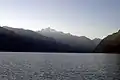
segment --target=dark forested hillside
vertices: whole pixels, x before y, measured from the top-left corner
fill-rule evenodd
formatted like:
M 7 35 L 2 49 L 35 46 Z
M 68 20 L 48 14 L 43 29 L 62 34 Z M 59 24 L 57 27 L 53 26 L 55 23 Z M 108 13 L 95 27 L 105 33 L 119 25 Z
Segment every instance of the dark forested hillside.
M 54 39 L 50 38 L 48 38 L 39 34 L 37 36 L 37 32 L 36 35 L 31 35 L 36 33 L 35 32 L 29 31 L 28 30 L 28 34 L 30 32 L 32 33 L 28 36 L 29 35 L 22 35 L 18 34 L 14 31 L 6 29 L 2 27 L 0 27 L 0 51 L 10 51 L 15 52 L 13 51 L 22 52 L 76 52 L 78 51 L 72 48 L 67 45 L 60 43 L 56 42 Z M 24 31 L 26 32 L 24 29 L 23 32 L 20 33 L 24 33 Z
M 56 30 L 48 28 L 44 30 L 44 29 L 41 31 L 36 32 L 31 30 L 27 30 L 18 28 L 13 28 L 5 26 L 1 27 L 0 28 L 0 45 L 1 43 L 0 47 L 0 51 L 5 51 L 22 52 L 80 52 L 84 53 L 84 52 L 86 53 L 93 52 L 93 51 L 97 45 L 100 41 L 100 39 L 97 39 L 91 40 L 88 38 L 84 36 L 82 36 L 80 37 L 69 34 L 66 34 L 62 32 L 57 32 Z
M 120 53 L 120 31 L 119 31 L 115 33 L 113 33 L 113 34 L 108 36 L 102 40 L 98 46 L 96 48 L 94 52 L 103 52 L 107 53 L 105 52 L 112 53 Z

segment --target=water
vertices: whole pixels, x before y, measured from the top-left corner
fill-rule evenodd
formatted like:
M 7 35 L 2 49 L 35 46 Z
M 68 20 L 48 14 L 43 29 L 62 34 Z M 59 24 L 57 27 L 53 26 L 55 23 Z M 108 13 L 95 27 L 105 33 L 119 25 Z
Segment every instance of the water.
M 57 53 L 0 53 L 0 80 L 120 80 L 120 66 L 119 57 L 120 55 L 116 54 L 95 54 L 88 54 L 84 53 L 78 54 L 74 53 L 70 54 L 64 53 L 65 54 Z

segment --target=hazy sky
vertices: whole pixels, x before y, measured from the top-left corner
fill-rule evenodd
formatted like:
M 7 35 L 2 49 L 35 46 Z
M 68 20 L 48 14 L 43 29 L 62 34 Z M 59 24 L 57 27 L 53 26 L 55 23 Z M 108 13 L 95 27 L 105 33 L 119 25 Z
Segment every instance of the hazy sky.
M 34 30 L 40 30 L 43 28 L 50 27 L 59 31 L 67 32 L 71 33 L 75 35 L 82 36 L 86 36 L 90 38 L 96 38 L 94 37 L 103 38 L 101 37 L 106 36 L 109 34 L 117 31 L 120 27 L 120 0 L 0 0 L 0 25 L 3 26 L 3 25 L 12 27 L 29 29 Z

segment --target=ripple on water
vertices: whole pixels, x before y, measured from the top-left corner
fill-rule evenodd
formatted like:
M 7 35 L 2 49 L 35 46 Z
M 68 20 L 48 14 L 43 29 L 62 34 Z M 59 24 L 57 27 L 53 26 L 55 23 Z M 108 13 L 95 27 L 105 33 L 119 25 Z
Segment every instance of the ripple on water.
M 7 80 L 5 79 L 14 80 L 52 80 L 90 80 L 120 80 L 119 76 L 120 74 L 119 55 L 115 55 L 99 54 L 73 54 L 59 54 L 49 54 L 30 54 L 17 54 L 13 54 L 9 53 L 11 54 L 0 54 L 0 80 Z

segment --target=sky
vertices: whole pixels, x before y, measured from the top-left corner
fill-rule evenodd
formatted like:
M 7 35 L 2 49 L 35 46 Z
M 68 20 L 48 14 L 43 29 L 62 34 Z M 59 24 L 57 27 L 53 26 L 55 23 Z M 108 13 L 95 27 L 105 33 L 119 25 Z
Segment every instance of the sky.
M 0 26 L 8 26 L 17 28 L 21 28 L 28 29 L 36 31 L 36 30 L 40 30 L 45 28 L 50 27 L 59 31 L 62 31 L 66 33 L 70 33 L 74 35 L 80 36 L 84 36 L 88 37 L 92 39 L 97 38 L 103 38 L 110 34 L 111 34 L 118 31 L 120 28 L 120 0 L 0 0 Z

